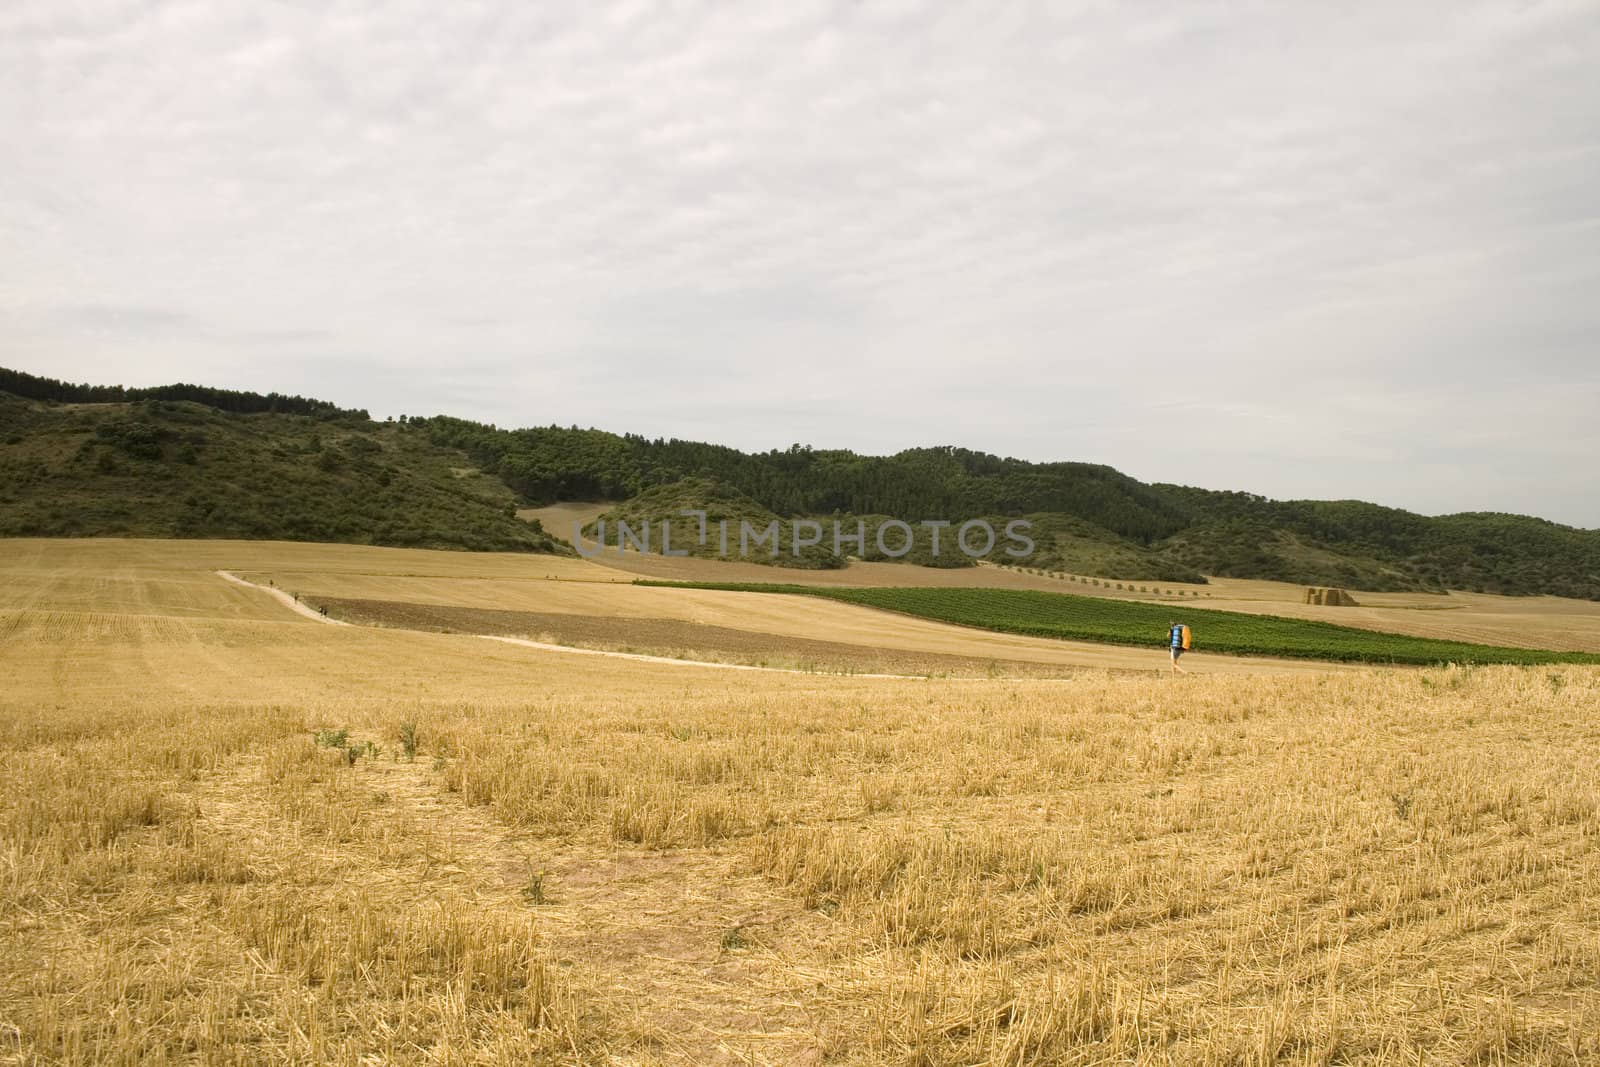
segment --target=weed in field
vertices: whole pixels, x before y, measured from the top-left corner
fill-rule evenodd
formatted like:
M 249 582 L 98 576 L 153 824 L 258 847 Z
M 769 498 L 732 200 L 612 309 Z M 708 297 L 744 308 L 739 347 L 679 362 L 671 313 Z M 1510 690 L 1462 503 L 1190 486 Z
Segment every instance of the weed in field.
M 316 743 L 321 746 L 338 749 L 345 749 L 349 743 L 349 731 L 345 727 L 337 730 L 327 729 L 319 730 L 315 736 Z
M 1403 821 L 1408 819 L 1411 811 L 1412 803 L 1412 798 L 1410 794 L 1403 794 L 1393 793 L 1391 798 L 1397 817 Z
M 522 897 L 529 903 L 536 906 L 545 905 L 551 902 L 547 895 L 545 885 L 547 872 L 535 870 L 530 867 L 529 875 L 521 890 Z
M 406 720 L 399 725 L 398 738 L 401 748 L 408 762 L 414 761 L 418 750 L 418 740 L 417 723 L 413 720 Z

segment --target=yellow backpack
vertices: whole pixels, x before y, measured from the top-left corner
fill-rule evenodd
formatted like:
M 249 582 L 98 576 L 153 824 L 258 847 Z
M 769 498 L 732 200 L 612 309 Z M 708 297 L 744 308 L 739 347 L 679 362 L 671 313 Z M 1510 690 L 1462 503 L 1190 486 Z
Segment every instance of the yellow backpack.
M 1186 625 L 1180 625 L 1180 645 L 1181 649 L 1186 651 L 1190 649 L 1191 639 L 1191 635 L 1190 628 Z

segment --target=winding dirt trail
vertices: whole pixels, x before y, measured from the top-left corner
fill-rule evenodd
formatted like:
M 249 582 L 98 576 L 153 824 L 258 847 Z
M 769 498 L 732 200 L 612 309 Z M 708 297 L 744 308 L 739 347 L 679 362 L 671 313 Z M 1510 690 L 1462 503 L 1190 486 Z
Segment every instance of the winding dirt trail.
M 475 635 L 486 639 L 542 651 L 607 657 L 663 665 L 817 676 L 826 672 L 687 659 L 588 648 L 493 635 Z M 323 615 L 282 590 L 253 583 L 225 570 L 217 570 L 216 574 L 224 580 L 269 594 L 291 610 L 316 622 L 338 626 L 349 626 L 353 624 Z M 840 673 L 838 677 L 902 680 L 925 680 L 926 676 L 879 673 Z
M 349 626 L 346 622 L 327 617 L 305 605 L 289 594 L 275 587 L 265 587 L 241 578 L 225 570 L 217 570 L 216 574 L 226 581 L 262 591 L 274 597 L 291 610 L 314 621 L 335 626 Z
M 471 806 L 422 761 L 364 759 L 305 785 L 274 781 L 262 757 L 252 754 L 198 780 L 192 793 L 206 830 L 269 884 L 290 877 L 309 906 L 330 910 L 352 899 L 364 900 L 387 915 L 418 914 L 445 907 L 466 922 L 500 920 L 512 925 L 536 918 L 541 953 L 558 962 L 563 984 L 613 1031 L 605 1036 L 617 1046 L 604 1062 L 632 1067 L 815 1067 L 838 1025 L 818 988 L 835 955 L 853 944 L 849 930 L 751 871 L 736 847 L 652 849 L 611 841 L 603 831 L 549 839 L 498 823 L 487 807 Z M 372 850 L 364 837 L 381 823 L 408 842 L 404 848 Z M 274 968 L 263 964 L 256 980 L 271 991 L 290 985 Z M 330 833 L 328 813 L 337 810 L 363 832 Z M 304 791 L 292 805 L 286 789 Z M 576 1057 L 548 1062 L 598 1062 Z
M 518 638 L 493 635 L 476 635 L 483 638 L 538 650 L 613 657 L 642 662 L 679 666 L 717 668 L 721 669 L 816 676 L 820 675 L 855 678 L 907 680 L 925 680 L 926 675 L 908 675 L 881 673 L 838 673 L 720 662 L 677 658 L 595 649 L 541 642 Z

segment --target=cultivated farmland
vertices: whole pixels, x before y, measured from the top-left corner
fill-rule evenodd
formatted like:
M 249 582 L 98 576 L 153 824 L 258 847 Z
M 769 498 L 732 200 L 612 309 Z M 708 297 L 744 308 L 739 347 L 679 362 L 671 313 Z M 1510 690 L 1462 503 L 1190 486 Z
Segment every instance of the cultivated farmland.
M 215 574 L 223 568 L 314 600 L 325 587 L 391 602 L 450 604 L 473 610 L 572 610 L 569 594 L 723 617 L 751 601 L 892 630 L 897 617 L 849 603 L 728 592 L 633 588 L 585 562 L 311 545 L 14 541 L 0 559 L 0 938 L 0 1057 L 19 1063 L 951 1064 L 1590 1063 L 1600 1057 L 1600 668 L 1573 665 L 1337 670 L 1240 659 L 1229 673 L 1161 676 L 1159 649 L 1143 672 L 1082 665 L 1065 677 L 888 679 L 726 670 L 527 649 L 466 634 L 321 624 Z M 944 633 L 934 621 L 909 620 L 903 638 Z M 1043 640 L 944 628 L 1025 647 Z
M 1320 621 L 1124 601 L 1029 590 L 965 588 L 846 588 L 790 584 L 698 583 L 692 587 L 748 592 L 816 596 L 946 622 L 1017 634 L 1128 645 L 1157 645 L 1169 622 L 1180 619 L 1198 629 L 1206 648 L 1225 653 L 1391 664 L 1502 663 L 1534 665 L 1552 663 L 1600 663 L 1600 654 L 1493 646 L 1377 632 Z

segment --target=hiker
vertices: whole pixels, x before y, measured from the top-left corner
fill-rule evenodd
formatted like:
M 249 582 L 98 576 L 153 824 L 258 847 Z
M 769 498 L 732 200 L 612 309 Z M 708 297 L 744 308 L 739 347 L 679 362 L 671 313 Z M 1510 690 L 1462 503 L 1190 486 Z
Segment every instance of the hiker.
M 1188 648 L 1190 642 L 1189 638 L 1188 627 L 1173 620 L 1169 625 L 1169 648 L 1173 673 L 1188 673 L 1178 665 L 1179 658 Z

